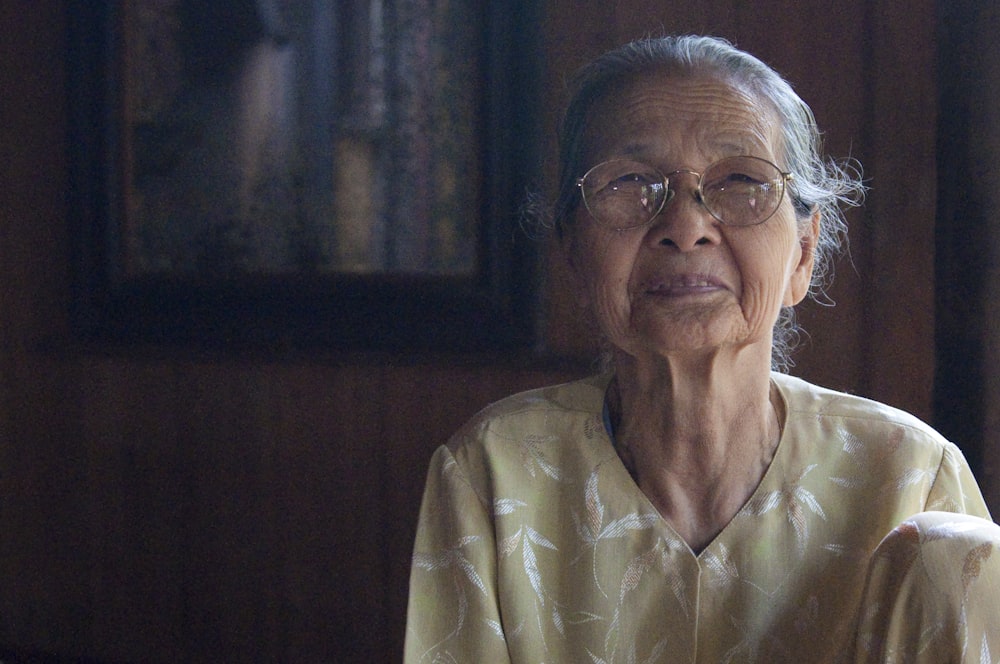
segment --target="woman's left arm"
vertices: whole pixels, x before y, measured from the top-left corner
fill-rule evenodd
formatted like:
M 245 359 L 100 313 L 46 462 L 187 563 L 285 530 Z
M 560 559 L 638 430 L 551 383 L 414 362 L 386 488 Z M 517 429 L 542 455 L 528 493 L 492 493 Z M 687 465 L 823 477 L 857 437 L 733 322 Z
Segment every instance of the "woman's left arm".
M 924 506 L 924 511 L 943 511 L 969 514 L 987 519 L 991 518 L 980 489 L 972 472 L 965 458 L 957 447 L 950 443 L 945 448 L 940 465 Z

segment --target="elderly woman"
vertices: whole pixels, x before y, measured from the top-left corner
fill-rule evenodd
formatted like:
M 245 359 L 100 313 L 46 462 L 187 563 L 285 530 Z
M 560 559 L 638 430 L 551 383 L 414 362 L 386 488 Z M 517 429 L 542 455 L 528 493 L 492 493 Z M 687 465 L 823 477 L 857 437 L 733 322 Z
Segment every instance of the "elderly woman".
M 985 503 L 960 450 L 916 418 L 881 404 L 818 387 L 772 370 L 791 328 L 790 312 L 824 277 L 845 225 L 837 206 L 859 196 L 861 183 L 822 157 L 812 112 L 772 68 L 721 40 L 699 36 L 638 41 L 605 55 L 581 71 L 561 134 L 561 188 L 553 223 L 574 271 L 579 296 L 605 341 L 610 367 L 598 377 L 509 397 L 480 413 L 435 454 L 430 469 L 413 558 L 406 650 L 406 662 L 743 662 L 918 661 L 959 661 L 964 653 L 1000 652 L 995 626 L 976 617 L 983 598 L 995 603 L 994 531 Z

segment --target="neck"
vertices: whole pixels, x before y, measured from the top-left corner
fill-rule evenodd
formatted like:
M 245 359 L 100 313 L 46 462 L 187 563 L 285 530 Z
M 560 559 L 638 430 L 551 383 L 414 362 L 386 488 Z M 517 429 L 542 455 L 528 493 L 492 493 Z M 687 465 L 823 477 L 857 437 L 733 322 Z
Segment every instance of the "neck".
M 708 544 L 751 496 L 770 464 L 780 436 L 778 407 L 781 400 L 771 394 L 769 363 L 746 367 L 734 362 L 679 365 L 668 360 L 641 362 L 629 357 L 616 358 L 616 376 L 607 393 L 619 455 L 643 491 L 694 549 Z

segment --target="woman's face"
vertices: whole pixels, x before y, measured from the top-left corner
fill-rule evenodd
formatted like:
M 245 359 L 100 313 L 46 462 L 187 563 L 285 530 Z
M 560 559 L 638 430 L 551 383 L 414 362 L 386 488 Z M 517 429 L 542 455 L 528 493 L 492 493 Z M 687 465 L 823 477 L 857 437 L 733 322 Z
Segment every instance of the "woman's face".
M 757 343 L 770 358 L 771 331 L 782 305 L 795 305 L 805 296 L 810 278 L 819 218 L 798 224 L 787 192 L 777 212 L 762 224 L 740 227 L 724 226 L 695 199 L 696 175 L 671 176 L 671 186 L 677 193 L 649 225 L 621 231 L 596 223 L 582 204 L 577 209 L 570 249 L 581 298 L 596 320 L 604 336 L 621 351 L 634 356 L 735 352 Z M 650 164 L 664 173 L 685 169 L 700 173 L 717 160 L 738 154 L 762 157 L 785 169 L 779 159 L 781 135 L 771 108 L 741 90 L 710 76 L 684 77 L 654 74 L 637 79 L 596 107 L 584 136 L 584 169 L 610 159 L 625 157 Z

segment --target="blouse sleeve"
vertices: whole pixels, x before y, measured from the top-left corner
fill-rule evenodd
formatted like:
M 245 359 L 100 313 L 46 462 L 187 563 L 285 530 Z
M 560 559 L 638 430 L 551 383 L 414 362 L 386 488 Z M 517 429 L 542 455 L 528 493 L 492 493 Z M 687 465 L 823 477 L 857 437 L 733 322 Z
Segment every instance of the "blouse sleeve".
M 496 550 L 493 523 L 488 503 L 476 493 L 448 447 L 440 447 L 432 458 L 420 512 L 411 569 L 404 657 L 404 664 L 439 662 L 510 662 L 501 624 L 496 589 Z
M 965 458 L 956 446 L 948 444 L 945 448 L 939 468 L 927 498 L 924 511 L 941 511 L 963 513 L 988 519 L 991 518 L 983 496 Z

